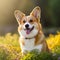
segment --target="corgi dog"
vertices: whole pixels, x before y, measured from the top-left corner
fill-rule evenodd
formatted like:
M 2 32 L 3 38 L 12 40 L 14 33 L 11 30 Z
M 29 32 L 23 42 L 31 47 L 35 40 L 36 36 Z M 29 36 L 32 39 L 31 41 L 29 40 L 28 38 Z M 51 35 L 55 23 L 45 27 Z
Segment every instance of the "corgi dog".
M 34 8 L 30 14 L 30 15 L 27 16 L 22 12 L 18 10 L 15 11 L 14 14 L 17 21 L 19 25 L 18 30 L 20 36 L 19 41 L 22 52 L 22 54 L 26 54 L 26 53 L 31 51 L 35 49 L 36 49 L 40 52 L 49 50 L 48 49 L 48 48 L 47 44 L 45 40 L 45 37 L 42 31 L 42 27 L 40 22 L 41 14 L 41 10 L 39 6 L 38 6 Z

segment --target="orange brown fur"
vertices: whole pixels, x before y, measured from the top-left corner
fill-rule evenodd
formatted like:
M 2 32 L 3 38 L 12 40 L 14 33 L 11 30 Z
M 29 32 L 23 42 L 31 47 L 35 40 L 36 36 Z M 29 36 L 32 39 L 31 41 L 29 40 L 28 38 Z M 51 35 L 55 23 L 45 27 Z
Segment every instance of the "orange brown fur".
M 30 50 L 27 50 L 28 49 L 32 46 L 32 45 L 35 46 L 33 48 L 37 48 L 37 45 L 39 50 L 41 50 L 41 51 L 48 51 L 48 47 L 44 37 L 45 38 L 43 32 L 42 32 L 42 27 L 40 22 L 40 18 L 41 18 L 41 10 L 40 7 L 37 7 L 33 9 L 33 11 L 30 13 L 30 15 L 27 16 L 25 16 L 25 14 L 20 11 L 17 10 L 17 11 L 16 10 L 14 14 L 15 14 L 15 16 L 17 20 L 19 25 L 19 27 L 18 27 L 18 31 L 20 35 L 20 40 L 19 40 L 20 42 L 19 43 L 23 44 L 21 46 L 21 50 L 24 51 L 24 52 L 21 53 L 25 54 L 25 52 L 30 51 Z M 26 33 L 26 30 L 22 28 L 25 27 L 25 24 L 27 24 L 27 23 L 30 24 L 30 29 L 32 29 L 31 26 L 33 26 L 34 27 L 33 29 L 32 32 L 30 32 L 30 35 L 28 36 L 28 34 Z M 28 43 L 31 43 L 31 42 L 34 43 L 30 45 Z M 31 41 L 28 42 L 27 40 L 31 40 Z M 28 36 L 27 38 L 29 39 L 26 39 L 26 36 Z M 33 37 L 30 36 L 32 35 Z M 23 48 L 22 46 L 24 46 Z M 28 48 L 26 48 L 27 46 Z M 24 50 L 25 48 L 26 50 Z M 31 21 L 31 20 L 33 20 Z M 22 32 L 20 33 L 20 32 Z M 37 32 L 35 33 L 35 32 Z M 24 35 L 24 34 L 26 34 Z M 32 40 L 34 40 L 32 41 Z M 28 46 L 29 45 L 29 47 Z M 36 35 L 35 35 L 36 34 Z M 30 38 L 31 37 L 31 38 Z M 27 45 L 28 44 L 28 45 Z M 34 44 L 34 45 L 33 45 Z

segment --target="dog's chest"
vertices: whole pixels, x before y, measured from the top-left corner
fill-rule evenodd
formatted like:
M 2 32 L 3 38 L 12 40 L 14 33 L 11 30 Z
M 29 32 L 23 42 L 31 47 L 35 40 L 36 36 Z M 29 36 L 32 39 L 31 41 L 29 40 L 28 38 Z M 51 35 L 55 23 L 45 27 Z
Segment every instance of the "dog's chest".
M 34 49 L 42 50 L 40 49 L 42 49 L 42 45 L 41 44 L 36 46 L 35 45 L 35 38 L 31 38 L 33 39 L 24 39 L 24 45 L 21 44 L 21 46 L 22 50 L 26 50 L 30 51 Z
M 21 44 L 21 45 L 23 49 L 32 50 L 35 44 L 35 38 L 31 38 L 33 39 L 24 39 L 24 45 Z

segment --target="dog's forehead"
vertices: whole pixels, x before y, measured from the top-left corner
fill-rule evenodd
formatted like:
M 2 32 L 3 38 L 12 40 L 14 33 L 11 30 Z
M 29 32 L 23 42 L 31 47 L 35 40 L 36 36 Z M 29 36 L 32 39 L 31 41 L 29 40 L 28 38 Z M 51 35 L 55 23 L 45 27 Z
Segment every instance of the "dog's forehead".
M 26 16 L 27 19 L 32 19 L 32 16 Z
M 22 18 L 24 19 L 22 20 L 29 20 L 33 18 L 30 16 L 26 16 Z
M 32 19 L 32 20 L 35 19 L 33 16 L 28 15 L 28 16 L 23 17 L 23 21 L 24 20 L 28 21 Z

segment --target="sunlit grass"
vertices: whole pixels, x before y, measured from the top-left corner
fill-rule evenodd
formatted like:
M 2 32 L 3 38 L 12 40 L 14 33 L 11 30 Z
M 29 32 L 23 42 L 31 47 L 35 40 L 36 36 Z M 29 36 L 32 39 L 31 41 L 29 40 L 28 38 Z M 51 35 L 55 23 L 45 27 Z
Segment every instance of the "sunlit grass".
M 1 56 L 2 58 L 0 58 L 2 60 L 2 58 L 5 58 L 6 60 L 15 60 L 15 59 L 20 59 L 20 56 L 21 56 L 21 51 L 18 40 L 20 40 L 18 39 L 18 34 L 13 34 L 13 35 L 11 33 L 6 34 L 5 36 L 0 36 L 0 47 L 1 49 L 0 49 L 0 53 L 2 49 L 2 53 L 1 53 Z M 8 56 L 4 57 L 3 55 L 6 54 Z M 3 52 L 5 52 L 4 54 Z M 6 53 L 7 53 L 7 54 Z
M 19 45 L 19 37 L 18 34 L 13 34 L 13 35 L 11 33 L 6 34 L 5 36 L 0 36 L 0 60 L 20 60 L 22 58 L 22 55 L 21 55 L 21 49 L 20 49 L 20 45 Z M 49 49 L 51 50 L 52 53 L 57 53 L 60 54 L 60 32 L 57 33 L 56 35 L 52 35 L 51 33 L 50 36 L 47 38 L 46 39 Z M 44 54 L 45 54 L 46 56 L 49 56 L 51 57 L 50 54 L 47 54 L 47 55 L 45 53 L 38 58 L 43 58 L 44 57 Z M 23 59 L 26 58 L 28 56 L 29 57 L 30 55 L 28 54 L 26 57 L 23 58 Z M 30 56 L 33 57 L 33 56 Z M 43 56 L 43 57 L 40 57 Z M 35 55 L 34 55 L 35 56 Z M 35 57 L 34 57 L 35 58 Z M 45 59 L 46 59 L 46 58 Z
M 55 35 L 49 34 L 51 35 L 47 38 L 46 39 L 49 49 L 53 52 L 60 53 L 60 32 L 56 32 L 58 33 Z
M 0 44 L 5 44 L 15 46 L 19 46 L 18 37 L 18 35 L 16 34 L 11 35 L 11 33 L 9 33 L 4 36 L 0 36 Z

